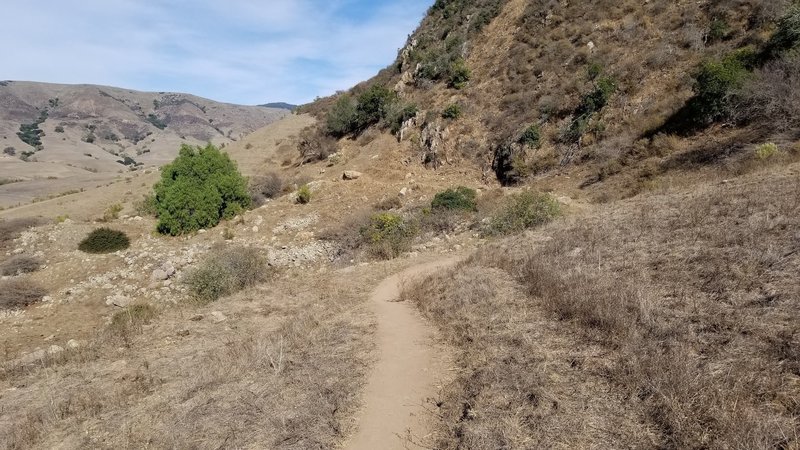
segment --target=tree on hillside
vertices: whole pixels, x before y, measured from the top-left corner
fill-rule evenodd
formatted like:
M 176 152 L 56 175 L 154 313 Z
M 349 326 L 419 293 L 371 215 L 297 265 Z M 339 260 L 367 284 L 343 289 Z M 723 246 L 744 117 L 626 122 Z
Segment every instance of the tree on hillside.
M 209 143 L 205 148 L 182 145 L 178 157 L 170 164 L 163 167 L 161 180 L 155 185 L 155 195 L 159 221 L 157 228 L 160 233 L 174 235 L 178 235 L 204 228 L 216 226 L 222 219 L 230 219 L 250 205 L 250 199 L 247 189 L 247 181 L 239 172 L 236 165 L 227 154 Z

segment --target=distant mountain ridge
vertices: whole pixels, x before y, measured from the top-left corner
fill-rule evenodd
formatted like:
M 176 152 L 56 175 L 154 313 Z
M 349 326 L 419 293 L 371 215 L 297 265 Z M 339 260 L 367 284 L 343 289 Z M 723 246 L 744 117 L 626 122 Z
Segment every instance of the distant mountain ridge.
M 114 87 L 91 85 L 66 85 L 19 81 L 3 81 L 0 85 L 0 134 L 4 155 L 29 160 L 56 162 L 80 165 L 96 171 L 115 170 L 122 168 L 116 161 L 129 161 L 125 157 L 144 164 L 160 164 L 173 158 L 182 142 L 194 144 L 214 143 L 220 145 L 232 142 L 287 115 L 286 108 L 236 105 L 218 102 L 188 94 L 164 92 L 142 92 Z M 111 166 L 96 161 L 110 160 Z M 86 154 L 92 154 L 91 160 L 86 160 Z
M 283 102 L 272 102 L 274 103 L 269 103 L 263 104 L 258 106 L 270 108 L 285 109 L 290 111 L 295 109 L 300 105 L 296 105 Z

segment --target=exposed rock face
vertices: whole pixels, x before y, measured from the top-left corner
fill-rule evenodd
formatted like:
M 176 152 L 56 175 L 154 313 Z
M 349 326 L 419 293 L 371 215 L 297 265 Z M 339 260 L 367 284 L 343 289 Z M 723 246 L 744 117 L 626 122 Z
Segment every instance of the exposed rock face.
M 441 166 L 446 159 L 444 152 L 443 142 L 447 139 L 448 135 L 447 129 L 442 127 L 439 123 L 434 122 L 425 125 L 422 130 L 420 142 L 422 149 L 422 163 L 431 168 L 435 169 Z

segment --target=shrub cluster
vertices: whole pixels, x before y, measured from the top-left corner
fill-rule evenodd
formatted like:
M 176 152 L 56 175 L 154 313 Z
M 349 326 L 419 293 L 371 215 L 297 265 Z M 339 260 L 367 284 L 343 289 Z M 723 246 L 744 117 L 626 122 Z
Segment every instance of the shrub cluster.
M 390 259 L 398 256 L 409 249 L 412 241 L 417 232 L 417 225 L 398 214 L 386 212 L 372 215 L 369 220 L 368 224 L 361 228 L 360 233 L 367 245 L 369 251 L 373 256 L 384 259 Z
M 593 87 L 591 91 L 583 96 L 579 105 L 574 112 L 574 116 L 568 127 L 562 132 L 562 140 L 568 143 L 578 142 L 580 138 L 584 135 L 594 114 L 600 111 L 606 106 L 612 95 L 616 92 L 617 88 L 616 82 L 613 78 L 606 76 L 600 76 L 593 80 Z
M 440 210 L 444 209 L 451 210 L 462 210 L 477 211 L 476 196 L 476 191 L 470 188 L 460 186 L 454 189 L 448 189 L 442 192 L 437 193 L 431 203 L 432 210 Z
M 163 167 L 161 180 L 154 186 L 159 220 L 157 228 L 162 234 L 178 235 L 217 225 L 223 219 L 230 219 L 251 205 L 247 187 L 247 181 L 239 172 L 236 165 L 227 154 L 210 144 L 205 147 L 194 147 L 183 145 L 177 158 L 170 164 Z
M 701 126 L 728 116 L 731 98 L 733 94 L 744 86 L 754 62 L 755 53 L 752 49 L 746 48 L 737 51 L 719 60 L 713 60 L 704 62 L 695 74 L 694 95 L 687 106 L 696 124 Z
M 532 124 L 524 131 L 517 142 L 526 147 L 531 148 L 539 148 L 541 144 L 541 133 L 539 128 L 537 124 Z
M 266 263 L 265 259 L 258 250 L 252 248 L 238 247 L 233 247 L 225 249 L 212 251 L 198 267 L 188 273 L 185 282 L 194 298 L 202 302 L 210 302 L 252 286 L 264 280 L 266 275 Z
M 512 195 L 505 205 L 498 210 L 491 219 L 488 233 L 493 234 L 507 234 L 521 231 L 530 228 L 542 225 L 556 218 L 560 213 L 559 203 L 548 194 L 529 192 L 524 192 Z
M 450 119 L 454 120 L 460 118 L 462 114 L 462 110 L 460 105 L 454 103 L 447 106 L 442 113 L 442 117 L 446 119 Z
M 377 124 L 388 117 L 391 108 L 397 100 L 397 94 L 385 86 L 374 84 L 354 99 L 350 94 L 342 94 L 330 110 L 325 121 L 327 133 L 332 136 L 340 138 L 353 134 L 359 134 L 371 126 Z M 411 106 L 407 112 L 401 107 L 401 113 L 395 116 L 395 122 L 406 113 L 411 114 Z M 416 114 L 415 107 L 412 114 Z
M 128 248 L 130 244 L 130 240 L 124 232 L 104 227 L 94 230 L 85 238 L 79 244 L 78 249 L 87 253 L 99 254 L 110 253 Z

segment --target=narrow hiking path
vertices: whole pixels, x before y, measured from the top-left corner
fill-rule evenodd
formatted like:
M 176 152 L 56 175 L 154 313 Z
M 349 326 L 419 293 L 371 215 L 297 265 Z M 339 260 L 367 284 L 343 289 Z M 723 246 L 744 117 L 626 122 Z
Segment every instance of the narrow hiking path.
M 441 380 L 447 369 L 447 359 L 434 345 L 432 327 L 425 322 L 413 305 L 398 301 L 402 281 L 417 278 L 457 263 L 457 257 L 435 261 L 411 267 L 382 281 L 370 296 L 375 313 L 378 328 L 376 335 L 379 359 L 370 375 L 365 389 L 362 408 L 356 418 L 358 430 L 345 444 L 343 448 L 355 450 L 426 448 L 418 445 L 427 441 L 431 419 L 429 410 L 436 407 L 425 404 L 437 394 L 437 382 Z

